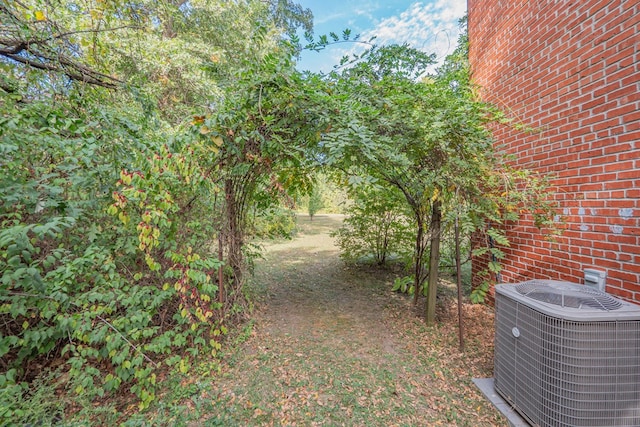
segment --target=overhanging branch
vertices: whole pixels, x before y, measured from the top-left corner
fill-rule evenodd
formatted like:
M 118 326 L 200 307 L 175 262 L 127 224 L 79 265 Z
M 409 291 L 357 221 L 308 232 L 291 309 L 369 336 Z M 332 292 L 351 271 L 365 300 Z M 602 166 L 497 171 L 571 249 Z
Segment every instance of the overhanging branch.
M 76 30 L 60 30 L 54 21 L 46 21 L 46 27 L 39 27 L 40 21 L 32 22 L 26 21 L 17 13 L 5 5 L 0 5 L 0 17 L 3 23 L 0 27 L 2 31 L 0 39 L 0 57 L 4 57 L 12 62 L 19 63 L 32 68 L 40 70 L 60 73 L 72 80 L 115 90 L 123 82 L 112 76 L 98 71 L 79 60 L 74 58 L 75 52 L 69 49 L 70 44 L 67 38 L 74 35 L 84 33 L 99 33 L 116 31 L 129 28 L 134 29 L 139 27 L 128 25 L 101 29 L 97 28 Z M 63 48 L 58 44 L 64 42 Z
M 107 88 L 112 89 L 117 88 L 121 81 L 113 77 L 98 72 L 78 63 L 61 58 L 57 62 L 41 61 L 37 58 L 48 60 L 45 56 L 38 55 L 31 52 L 34 58 L 29 58 L 19 54 L 6 53 L 0 49 L 0 55 L 19 63 L 26 65 L 33 68 L 48 71 L 60 72 L 72 80 L 78 81 Z

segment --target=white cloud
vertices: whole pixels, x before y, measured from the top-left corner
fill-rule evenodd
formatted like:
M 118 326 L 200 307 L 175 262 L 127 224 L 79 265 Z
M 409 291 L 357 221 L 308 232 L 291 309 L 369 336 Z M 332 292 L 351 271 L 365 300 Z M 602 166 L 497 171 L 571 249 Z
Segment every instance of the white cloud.
M 376 18 L 387 7 L 383 7 L 384 2 L 374 0 L 354 2 L 350 0 L 342 0 L 345 6 L 338 12 L 329 13 L 321 18 L 317 23 L 330 21 L 348 13 L 351 18 L 347 22 L 348 27 L 354 30 L 354 34 L 360 33 L 360 40 L 365 41 L 376 35 L 374 43 L 379 45 L 398 44 L 406 43 L 415 48 L 420 49 L 428 53 L 435 53 L 439 63 L 455 49 L 459 33 L 458 20 L 465 15 L 467 0 L 432 0 L 414 1 L 401 12 L 387 18 Z M 328 72 L 343 56 L 361 52 L 366 47 L 361 44 L 331 46 L 320 54 L 313 54 L 313 69 Z M 359 32 L 356 24 L 364 25 L 363 21 L 357 18 L 365 17 L 370 29 Z M 350 7 L 354 3 L 358 4 L 354 7 Z
M 450 20 L 456 21 L 465 15 L 467 10 L 467 0 L 438 0 L 436 4 L 436 8 L 442 11 L 442 18 L 446 20 Z
M 362 34 L 362 39 L 366 39 L 377 35 L 376 44 L 383 45 L 396 43 L 401 44 L 405 43 L 429 53 L 436 53 L 438 59 L 442 59 L 455 48 L 459 33 L 458 20 L 466 13 L 466 0 L 439 0 L 432 3 L 414 2 L 403 12 L 398 15 L 380 20 L 373 29 Z
M 354 8 L 353 13 L 354 15 L 366 17 L 368 20 L 373 21 L 375 20 L 375 14 L 380 8 L 379 2 L 370 2 L 364 3 L 360 2 L 357 7 Z
M 314 26 L 320 26 L 329 23 L 347 20 L 349 18 L 353 19 L 355 18 L 364 17 L 373 22 L 376 13 L 381 7 L 379 1 L 346 0 L 330 0 L 326 6 L 319 6 L 311 1 L 301 1 L 296 1 L 306 7 L 311 7 L 314 13 Z
M 314 17 L 314 25 L 316 25 L 325 24 L 325 23 L 350 17 L 352 15 L 347 11 L 342 11 L 344 12 L 340 12 L 321 16 L 322 17 Z

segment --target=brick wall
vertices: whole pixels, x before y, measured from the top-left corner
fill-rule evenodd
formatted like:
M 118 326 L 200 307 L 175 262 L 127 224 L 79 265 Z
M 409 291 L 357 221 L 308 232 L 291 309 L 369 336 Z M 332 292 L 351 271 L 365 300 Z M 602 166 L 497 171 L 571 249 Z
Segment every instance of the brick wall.
M 567 280 L 583 284 L 583 268 L 596 268 L 607 272 L 607 291 L 640 304 L 640 0 L 548 0 L 534 1 L 512 0 L 468 0 L 468 23 L 470 46 L 470 59 L 474 81 L 481 86 L 481 96 L 500 107 L 512 117 L 533 128 L 535 132 L 527 134 L 505 126 L 497 126 L 494 131 L 497 142 L 516 155 L 518 164 L 553 175 L 554 196 L 560 204 L 559 215 L 563 220 L 564 234 L 554 243 L 546 241 L 530 220 L 526 219 L 509 231 L 513 244 L 503 265 L 502 282 L 515 282 L 533 278 Z

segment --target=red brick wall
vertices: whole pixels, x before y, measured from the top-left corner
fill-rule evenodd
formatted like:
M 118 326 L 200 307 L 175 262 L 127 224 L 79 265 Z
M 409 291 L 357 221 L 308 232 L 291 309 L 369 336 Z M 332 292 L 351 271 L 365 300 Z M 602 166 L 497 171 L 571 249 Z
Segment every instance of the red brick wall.
M 474 80 L 481 88 L 481 96 L 500 107 L 512 117 L 533 128 L 535 132 L 527 134 L 508 127 L 495 127 L 496 142 L 517 155 L 517 164 L 554 175 L 554 196 L 560 203 L 559 215 L 563 217 L 565 231 L 556 243 L 547 242 L 530 221 L 525 220 L 509 231 L 513 244 L 503 265 L 502 282 L 514 282 L 534 278 L 567 280 L 583 284 L 583 268 L 596 268 L 607 272 L 607 291 L 640 303 L 640 0 L 468 0 L 468 23 L 470 46 L 470 59 Z

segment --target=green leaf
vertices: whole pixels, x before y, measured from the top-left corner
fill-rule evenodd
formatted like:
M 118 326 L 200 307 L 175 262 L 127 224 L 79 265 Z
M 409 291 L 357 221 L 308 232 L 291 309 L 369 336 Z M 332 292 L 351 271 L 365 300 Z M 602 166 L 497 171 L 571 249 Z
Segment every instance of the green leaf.
M 510 244 L 507 238 L 502 231 L 499 230 L 494 228 L 491 228 L 487 230 L 487 235 L 491 237 L 494 241 L 497 244 L 503 246 L 510 246 Z
M 488 268 L 491 272 L 495 273 L 499 273 L 502 269 L 501 265 L 498 262 L 494 261 L 490 261 L 488 264 Z

